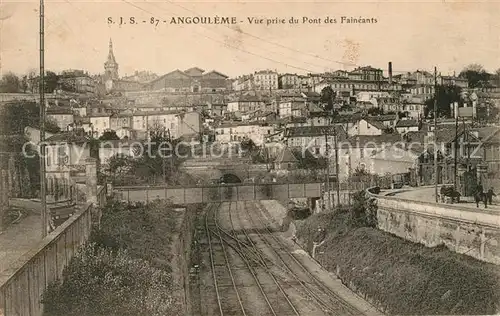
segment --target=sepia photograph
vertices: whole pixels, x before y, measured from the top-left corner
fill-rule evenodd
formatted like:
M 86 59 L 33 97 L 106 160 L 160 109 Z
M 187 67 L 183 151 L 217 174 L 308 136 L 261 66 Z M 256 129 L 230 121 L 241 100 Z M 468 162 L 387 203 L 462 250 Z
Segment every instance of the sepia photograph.
M 500 1 L 378 0 L 355 1 L 259 0 L 0 0 L 0 316 L 271 316 L 500 315 Z

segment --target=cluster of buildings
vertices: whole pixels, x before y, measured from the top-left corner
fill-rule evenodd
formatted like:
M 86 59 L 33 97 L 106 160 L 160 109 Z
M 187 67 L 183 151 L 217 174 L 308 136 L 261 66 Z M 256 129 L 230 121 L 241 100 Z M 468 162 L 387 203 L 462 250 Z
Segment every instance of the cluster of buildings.
M 293 168 L 294 160 L 291 151 L 305 149 L 318 156 L 330 156 L 330 171 L 344 181 L 360 170 L 379 175 L 396 174 L 415 184 L 431 184 L 437 176 L 443 184 L 455 180 L 458 168 L 460 178 L 487 164 L 487 172 L 479 176 L 489 178 L 500 171 L 500 128 L 493 126 L 477 126 L 469 117 L 458 130 L 454 120 L 440 119 L 436 130 L 424 117 L 425 101 L 434 96 L 436 81 L 438 85 L 452 85 L 467 90 L 467 80 L 454 76 L 442 76 L 419 70 L 393 75 L 392 63 L 388 62 L 387 77 L 382 69 L 367 66 L 348 71 L 340 70 L 328 73 L 303 75 L 283 74 L 270 70 L 259 71 L 232 80 L 218 71 L 208 71 L 195 67 L 183 71 L 176 70 L 162 76 L 147 72 L 136 72 L 133 76 L 119 77 L 118 67 L 111 40 L 103 75 L 91 76 L 82 71 L 65 71 L 59 77 L 61 87 L 72 87 L 72 95 L 65 92 L 57 92 L 47 98 L 47 118 L 59 126 L 62 132 L 48 137 L 48 149 L 63 142 L 83 146 L 93 139 L 106 140 L 110 135 L 122 146 L 100 150 L 97 156 L 102 163 L 115 154 L 131 154 L 133 142 L 147 142 L 153 133 L 160 131 L 172 139 L 184 139 L 189 141 L 234 144 L 250 139 L 260 148 L 268 152 L 267 157 L 274 159 L 276 168 Z M 51 177 L 65 177 L 71 170 L 81 168 L 70 153 L 65 161 L 49 154 L 47 162 Z M 477 91 L 476 97 L 498 103 L 500 90 L 493 88 L 487 91 Z M 440 147 L 439 172 L 434 175 L 432 149 L 438 142 Z M 457 160 L 448 158 L 458 142 L 461 146 Z M 333 116 L 324 108 L 331 102 L 337 115 Z M 329 101 L 321 95 L 326 87 L 332 93 Z M 332 144 L 337 144 L 338 165 L 333 156 Z M 108 93 L 100 96 L 95 92 L 102 90 Z

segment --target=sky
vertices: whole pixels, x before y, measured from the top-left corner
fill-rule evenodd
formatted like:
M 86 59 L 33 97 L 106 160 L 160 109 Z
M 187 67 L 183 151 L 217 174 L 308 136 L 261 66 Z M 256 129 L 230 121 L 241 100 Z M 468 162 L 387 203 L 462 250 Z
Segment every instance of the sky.
M 236 1 L 231 2 L 217 1 L 177 2 L 165 0 L 111 0 L 105 1 L 45 0 L 45 68 L 58 72 L 65 69 L 83 69 L 91 73 L 103 73 L 108 51 L 108 41 L 112 39 L 120 76 L 129 75 L 136 70 L 149 70 L 161 75 L 177 69 L 183 70 L 197 66 L 207 71 L 216 70 L 232 77 L 264 69 L 274 69 L 280 72 L 297 73 L 320 72 L 341 69 L 350 70 L 356 65 L 369 65 L 383 69 L 387 76 L 387 63 L 391 60 L 395 74 L 420 69 L 433 70 L 435 65 L 442 74 L 458 73 L 465 65 L 478 62 L 490 72 L 500 68 L 500 1 L 483 2 L 407 1 L 361 1 L 346 3 L 331 1 L 314 2 L 300 1 Z M 11 71 L 22 74 L 39 67 L 39 2 L 35 0 L 0 0 L 0 73 Z M 120 17 L 148 21 L 153 17 L 162 21 L 181 16 L 236 17 L 237 25 L 175 25 L 160 22 L 157 26 L 146 23 L 120 25 L 107 23 L 110 16 L 117 23 Z M 360 18 L 378 19 L 376 24 L 340 24 L 341 16 Z M 260 25 L 248 23 L 248 17 L 268 19 L 285 19 L 286 24 Z M 322 20 L 320 24 L 303 23 L 303 17 Z M 324 24 L 326 17 L 338 19 L 336 24 Z M 296 24 L 287 23 L 293 16 L 300 21 Z

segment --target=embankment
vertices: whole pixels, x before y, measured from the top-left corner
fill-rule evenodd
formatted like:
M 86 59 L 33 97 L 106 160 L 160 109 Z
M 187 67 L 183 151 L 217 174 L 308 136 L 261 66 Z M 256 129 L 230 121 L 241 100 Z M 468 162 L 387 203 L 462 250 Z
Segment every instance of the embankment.
M 500 270 L 498 266 L 482 262 L 467 256 L 451 252 L 443 246 L 428 248 L 420 244 L 413 243 L 374 228 L 353 226 L 349 222 L 349 210 L 343 212 L 315 214 L 303 221 L 296 221 L 298 242 L 311 254 L 314 242 L 325 240 L 316 250 L 316 259 L 327 269 L 337 274 L 343 283 L 388 314 L 410 315 L 423 314 L 463 314 L 496 314 L 500 309 Z M 326 234 L 318 236 L 318 226 L 325 230 Z
M 194 204 L 178 210 L 184 214 L 180 219 L 179 228 L 179 234 L 174 235 L 172 245 L 172 253 L 175 254 L 172 259 L 172 275 L 176 285 L 175 294 L 179 297 L 179 301 L 183 304 L 185 315 L 192 315 L 190 302 L 191 302 L 189 287 L 189 270 L 191 263 L 191 248 L 194 230 L 195 222 L 199 212 L 203 211 L 204 205 L 202 204 Z

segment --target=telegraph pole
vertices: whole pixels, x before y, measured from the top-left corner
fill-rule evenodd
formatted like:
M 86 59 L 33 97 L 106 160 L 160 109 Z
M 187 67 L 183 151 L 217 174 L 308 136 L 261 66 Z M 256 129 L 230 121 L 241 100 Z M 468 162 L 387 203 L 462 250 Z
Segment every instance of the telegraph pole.
M 328 141 L 330 122 L 328 117 L 328 124 L 326 128 L 325 129 L 325 148 L 326 164 L 325 185 L 325 191 L 327 194 L 328 200 L 328 207 L 331 208 L 331 202 L 330 204 L 331 199 L 330 188 L 330 176 L 329 178 L 330 171 L 330 167 L 329 146 Z
M 453 103 L 454 112 L 455 120 L 455 129 L 454 156 L 454 187 L 456 191 L 457 189 L 457 182 L 458 174 L 457 176 L 458 158 L 458 152 L 457 154 L 458 146 L 458 129 L 459 125 L 458 108 L 458 104 Z
M 334 125 L 334 143 L 335 157 L 335 161 L 336 167 L 335 165 L 336 181 L 337 201 L 338 202 L 340 206 L 340 190 L 339 171 L 339 165 L 337 139 L 337 131 Z
M 44 77 L 44 0 L 40 0 L 40 17 L 39 15 L 40 23 L 40 76 L 39 80 L 40 108 L 40 158 L 40 189 L 42 212 L 41 210 L 42 230 L 42 239 L 48 234 L 49 227 L 49 222 L 46 199 L 45 164 L 45 95 L 44 88 L 45 90 Z
M 437 67 L 434 67 L 434 90 L 435 88 L 434 97 L 434 148 L 435 146 L 434 153 L 434 164 L 435 184 L 435 200 L 437 204 L 438 202 L 438 161 L 437 132 Z

